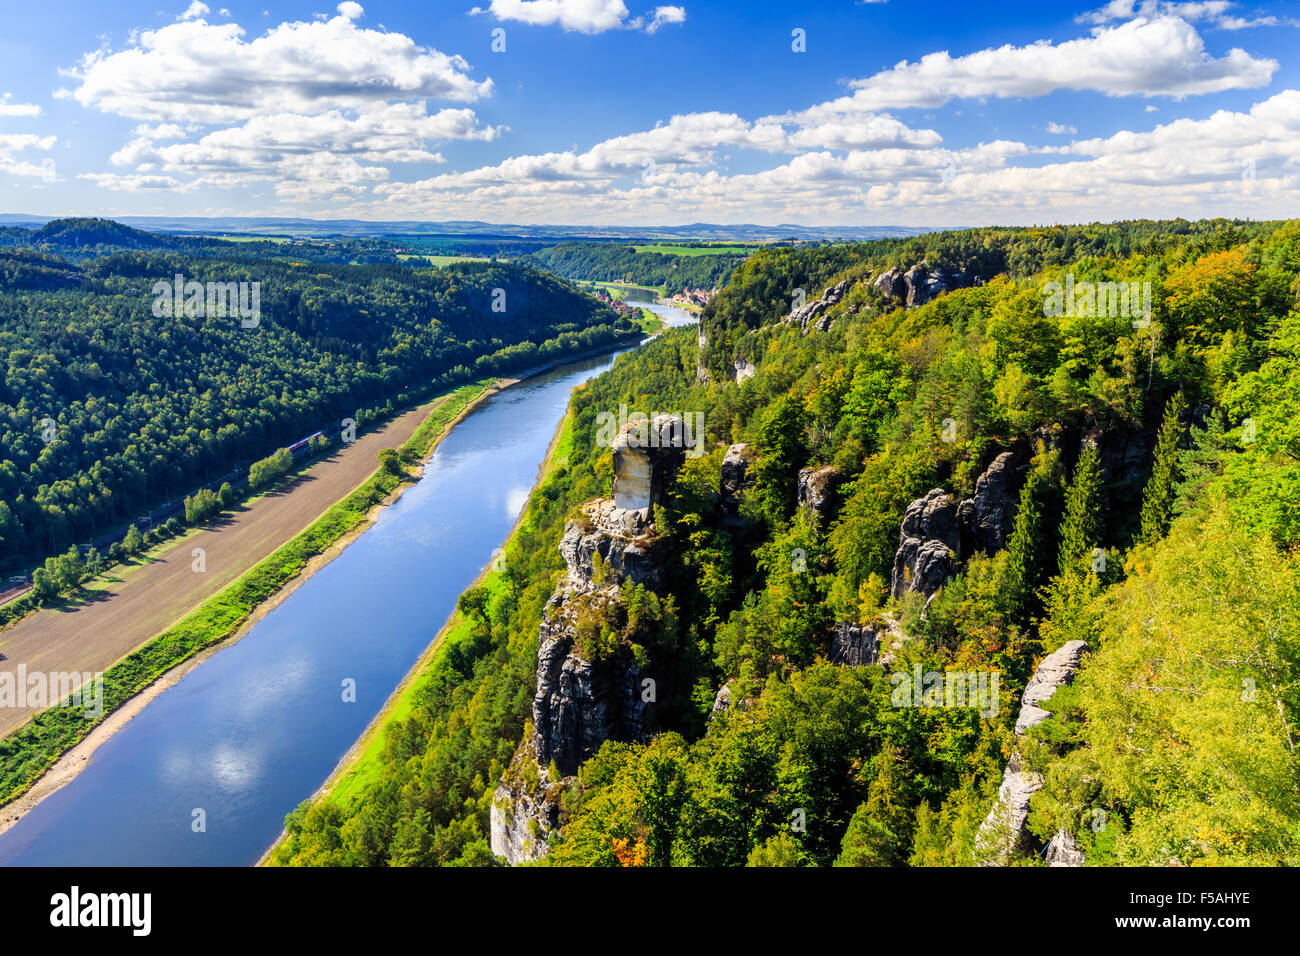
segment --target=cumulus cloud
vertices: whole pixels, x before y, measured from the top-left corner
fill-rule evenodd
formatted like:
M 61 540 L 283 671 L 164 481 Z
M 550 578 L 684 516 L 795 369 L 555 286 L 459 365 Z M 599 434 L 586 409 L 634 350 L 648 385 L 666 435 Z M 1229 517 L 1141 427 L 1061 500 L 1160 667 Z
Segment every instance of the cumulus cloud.
M 558 26 L 567 31 L 596 34 L 616 29 L 643 29 L 649 33 L 656 33 L 663 25 L 683 23 L 686 18 L 686 10 L 680 6 L 671 5 L 655 7 L 648 19 L 643 16 L 632 18 L 623 0 L 493 0 L 487 9 L 476 7 L 471 10 L 471 14 L 490 13 L 499 20 L 520 22 L 535 26 Z
M 52 159 L 47 158 L 36 161 L 26 157 L 20 157 L 15 154 L 36 151 L 48 151 L 55 145 L 57 138 L 52 135 L 43 136 L 29 133 L 17 133 L 13 134 L 0 134 L 0 173 L 7 173 L 11 175 L 38 178 L 48 182 L 54 181 L 56 177 Z
M 656 165 L 636 176 L 629 163 L 648 142 L 624 136 L 581 154 L 567 152 L 515 158 L 485 168 L 408 183 L 388 182 L 374 190 L 381 201 L 354 210 L 382 218 L 415 212 L 435 218 L 475 217 L 552 221 L 558 203 L 569 221 L 685 221 L 681 214 L 718 221 L 788 221 L 847 223 L 896 221 L 903 209 L 909 222 L 927 225 L 1064 219 L 1186 215 L 1189 208 L 1205 214 L 1287 216 L 1300 211 L 1300 91 L 1287 90 L 1243 112 L 1222 110 L 1203 120 L 1180 119 L 1146 131 L 1127 131 L 1056 147 L 1036 148 L 1011 140 L 998 140 L 963 149 L 898 147 L 804 152 L 768 170 L 732 175 L 705 164 Z M 738 142 L 756 135 L 741 119 L 715 118 Z
M 1060 124 L 1050 120 L 1047 125 L 1047 131 L 1052 134 L 1063 135 L 1077 133 L 1077 128 L 1072 125 Z
M 358 3 L 342 3 L 340 15 L 320 22 L 286 22 L 249 41 L 238 24 L 210 24 L 199 18 L 139 33 L 130 47 L 117 51 L 102 49 L 86 54 L 69 74 L 78 84 L 72 94 L 82 105 L 131 118 L 206 123 L 239 122 L 267 112 L 301 112 L 355 108 L 396 99 L 438 98 L 470 102 L 491 93 L 491 80 L 475 81 L 469 74 L 470 66 L 463 58 L 418 45 L 406 35 L 357 27 Z
M 209 6 L 199 0 L 192 0 L 186 10 L 176 18 L 180 21 L 196 20 L 208 15 L 211 11 Z
M 39 105 L 33 104 L 11 103 L 11 93 L 7 92 L 0 96 L 0 117 L 28 117 L 32 118 L 39 117 L 41 110 Z
M 183 192 L 189 190 L 191 186 L 173 177 L 156 175 L 132 174 L 125 175 L 109 173 L 82 173 L 78 178 L 94 182 L 101 187 L 115 191 L 133 192 L 156 191 Z
M 821 122 L 835 115 L 914 107 L 935 108 L 959 98 L 1000 97 L 1040 97 L 1058 90 L 1092 91 L 1111 96 L 1171 97 L 1177 99 L 1229 90 L 1257 88 L 1267 84 L 1280 65 L 1275 60 L 1257 58 L 1238 48 L 1217 59 L 1208 54 L 1196 29 L 1185 20 L 1165 15 L 1152 19 L 1139 18 L 1116 26 L 1097 28 L 1091 36 L 1055 43 L 1043 41 L 1025 46 L 1006 45 L 956 57 L 945 51 L 928 54 L 915 62 L 902 61 L 893 68 L 851 83 L 855 93 L 806 110 L 792 118 L 806 123 Z
M 669 5 L 655 8 L 651 18 L 645 27 L 646 33 L 655 33 L 662 26 L 668 24 L 679 24 L 686 21 L 686 12 L 685 7 Z
M 1299 26 L 1300 19 L 1273 16 L 1241 17 L 1227 12 L 1239 5 L 1231 0 L 1198 0 L 1194 2 L 1169 2 L 1165 0 L 1112 0 L 1104 6 L 1085 13 L 1076 18 L 1079 22 L 1101 24 L 1119 20 L 1164 15 L 1178 17 L 1188 21 L 1205 21 L 1212 29 L 1237 30 L 1254 27 L 1285 26 Z
M 358 27 L 364 8 L 351 0 L 338 4 L 336 16 L 313 22 L 285 22 L 250 40 L 239 24 L 207 24 L 205 5 L 194 2 L 177 23 L 135 35 L 125 50 L 102 49 L 86 55 L 70 74 L 79 84 L 69 95 L 85 106 L 140 120 L 129 141 L 111 156 L 112 165 L 133 170 L 86 176 L 105 188 L 134 191 L 169 188 L 169 184 L 234 188 L 260 182 L 274 182 L 278 194 L 296 202 L 351 197 L 389 178 L 388 164 L 443 162 L 433 145 L 455 139 L 486 140 L 497 136 L 500 128 L 480 125 L 473 110 L 461 106 L 429 112 L 426 100 L 472 101 L 491 93 L 491 80 L 475 81 L 465 60 L 419 45 L 406 35 Z
M 492 0 L 488 11 L 499 20 L 520 22 L 536 26 L 558 25 L 567 30 L 592 34 L 623 27 L 630 13 L 623 0 Z

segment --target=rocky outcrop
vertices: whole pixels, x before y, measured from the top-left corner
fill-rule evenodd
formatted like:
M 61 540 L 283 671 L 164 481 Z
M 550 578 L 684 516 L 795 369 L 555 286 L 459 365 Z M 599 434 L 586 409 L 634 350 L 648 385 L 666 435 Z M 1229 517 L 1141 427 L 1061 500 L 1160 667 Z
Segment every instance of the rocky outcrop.
M 907 290 L 906 284 L 903 279 L 903 274 L 898 268 L 890 268 L 877 277 L 872 285 L 883 297 L 906 300 Z
M 1015 457 L 1012 452 L 1004 452 L 997 457 L 977 481 L 973 497 L 962 502 L 958 510 L 963 550 L 966 555 L 979 551 L 991 554 L 1004 548 L 1013 525 L 1018 499 L 1016 489 L 1018 482 L 1013 467 Z
M 636 741 L 644 736 L 643 672 L 627 646 L 620 644 L 594 657 L 584 646 L 579 634 L 599 628 L 620 603 L 622 585 L 632 582 L 656 589 L 663 585 L 665 550 L 652 521 L 655 504 L 661 504 L 685 455 L 684 424 L 680 416 L 660 416 L 647 423 L 630 422 L 613 441 L 614 498 L 588 501 L 567 525 L 559 547 L 567 572 L 542 612 L 531 730 L 494 793 L 491 811 L 492 851 L 512 863 L 538 859 L 546 852 L 548 837 L 563 824 L 558 798 L 581 766 L 607 740 Z
M 753 376 L 756 372 L 756 368 L 748 359 L 742 358 L 737 358 L 734 363 L 735 373 L 735 382 L 740 383 Z
M 493 853 L 513 864 L 539 860 L 547 853 L 549 836 L 558 829 L 561 823 L 560 794 L 564 788 L 552 783 L 539 768 L 530 735 L 513 758 L 493 796 L 490 808 L 490 846 Z
M 1085 855 L 1079 848 L 1073 836 L 1067 831 L 1063 829 L 1057 832 L 1049 842 L 1045 855 L 1045 861 L 1049 867 L 1078 867 L 1083 865 L 1085 861 Z
M 679 415 L 659 415 L 652 419 L 628 422 L 615 438 L 613 444 L 613 499 L 617 509 L 638 510 L 648 519 L 652 504 L 662 500 L 663 492 L 674 479 L 688 443 L 685 423 Z
M 824 523 L 833 507 L 841 476 L 839 471 L 834 466 L 826 465 L 816 468 L 802 468 L 798 476 L 797 496 L 799 507 L 805 510 L 819 523 Z
M 553 762 L 563 776 L 570 776 L 609 739 L 629 741 L 641 738 L 644 706 L 641 695 L 641 673 L 626 648 L 621 648 L 608 658 L 589 660 L 575 649 L 577 615 L 587 608 L 617 600 L 616 584 L 575 597 L 560 592 L 553 596 L 543 616 L 538 653 L 536 694 L 533 701 L 534 749 L 539 765 L 545 767 Z
M 803 334 L 813 331 L 824 331 L 829 328 L 831 318 L 827 313 L 830 308 L 841 301 L 850 286 L 849 280 L 843 280 L 834 285 L 826 288 L 821 297 L 793 310 L 783 318 L 782 322 L 800 325 Z
M 1017 738 L 1028 729 L 1046 720 L 1051 715 L 1041 705 L 1052 697 L 1057 689 L 1070 683 L 1081 666 L 1083 657 L 1088 649 L 1086 642 L 1078 640 L 1067 643 L 1043 659 L 1022 695 L 1021 708 L 1016 721 L 1015 730 Z
M 978 831 L 975 843 L 977 863 L 982 866 L 1005 866 L 1014 856 L 1027 848 L 1029 837 L 1026 827 L 1031 798 L 1043 785 L 1043 777 L 1039 773 L 1022 769 L 1018 747 L 1010 759 L 994 805 Z M 1050 713 L 1041 707 L 1059 688 L 1072 682 L 1088 649 L 1085 641 L 1071 641 L 1043 659 L 1023 693 L 1015 728 L 1017 742 L 1027 729 L 1046 720 Z M 1064 834 L 1068 841 L 1053 839 L 1061 859 L 1068 859 L 1070 852 L 1078 853 L 1079 863 L 1060 863 L 1056 865 L 1081 865 L 1082 857 L 1069 834 Z
M 892 268 L 881 274 L 872 285 L 883 296 L 898 300 L 908 308 L 921 306 L 947 291 L 983 284 L 983 280 L 968 269 L 952 270 L 931 267 L 923 261 L 903 270 Z
M 974 496 L 958 504 L 951 494 L 940 488 L 931 490 L 925 497 L 914 500 L 905 511 L 891 582 L 891 593 L 896 599 L 911 590 L 929 598 L 957 571 L 960 561 L 978 551 L 992 553 L 1004 548 L 1013 526 L 1020 476 L 1014 466 L 1014 453 L 1007 452 L 998 456 L 977 481 Z
M 913 266 L 904 273 L 903 278 L 905 289 L 905 303 L 909 308 L 925 303 L 928 299 L 926 292 L 926 282 L 929 274 L 924 263 Z
M 744 443 L 730 445 L 720 466 L 720 477 L 719 496 L 724 522 L 730 524 L 739 524 L 739 505 L 742 494 L 752 486 L 753 480 L 747 472 L 753 455 L 750 446 Z
M 579 587 L 591 584 L 596 574 L 597 557 L 613 583 L 621 583 L 626 580 L 653 588 L 661 587 L 665 543 L 643 510 L 619 508 L 613 499 L 599 499 L 580 506 L 580 519 L 568 522 L 559 549 L 568 569 L 568 584 Z
M 839 622 L 834 625 L 829 657 L 831 663 L 854 667 L 875 664 L 879 661 L 881 641 L 876 629 L 870 626 L 849 622 Z
M 696 378 L 697 382 L 703 384 L 708 382 L 710 377 L 708 370 L 705 366 L 703 360 L 704 356 L 709 340 L 702 322 L 698 323 L 697 342 L 697 359 Z
M 1028 847 L 1029 836 L 1026 827 L 1032 797 L 1043 785 L 1043 777 L 1037 773 L 1012 770 L 1008 768 L 1003 777 L 993 808 L 982 823 L 976 837 L 975 852 L 978 866 L 1005 866 L 1014 855 L 1024 852 Z
M 919 592 L 928 598 L 954 573 L 961 554 L 961 546 L 956 503 L 951 495 L 942 489 L 933 489 L 925 497 L 913 501 L 906 510 L 902 524 L 899 549 L 896 555 L 891 581 L 891 592 L 896 599 L 909 591 Z

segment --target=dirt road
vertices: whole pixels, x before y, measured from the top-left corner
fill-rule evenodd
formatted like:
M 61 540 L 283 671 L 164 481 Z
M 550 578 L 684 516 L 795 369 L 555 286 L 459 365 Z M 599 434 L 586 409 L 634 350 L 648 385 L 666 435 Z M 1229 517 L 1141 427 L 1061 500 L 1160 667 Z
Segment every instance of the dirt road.
M 311 466 L 289 485 L 262 497 L 205 529 L 178 540 L 146 562 L 115 568 L 104 582 L 95 585 L 77 600 L 41 610 L 0 633 L 0 672 L 14 672 L 23 663 L 28 672 L 99 672 L 147 642 L 307 527 L 323 512 L 370 476 L 377 467 L 377 452 L 383 447 L 399 447 L 437 405 L 447 400 L 445 396 L 410 411 Z M 31 708 L 0 706 L 0 737 L 7 734 L 31 717 Z M 206 572 L 192 570 L 194 548 L 202 548 L 206 556 Z

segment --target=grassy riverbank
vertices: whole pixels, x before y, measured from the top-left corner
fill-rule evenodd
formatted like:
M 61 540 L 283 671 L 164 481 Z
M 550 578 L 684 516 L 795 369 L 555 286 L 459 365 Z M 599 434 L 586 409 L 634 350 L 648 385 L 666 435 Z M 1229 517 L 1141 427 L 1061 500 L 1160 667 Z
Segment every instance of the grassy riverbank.
M 458 647 L 473 639 L 475 623 L 457 609 L 448 619 L 384 706 L 327 780 L 308 802 L 314 804 L 326 799 L 340 805 L 352 805 L 382 778 L 385 748 L 390 730 L 408 719 L 436 676 L 437 670 Z M 535 488 L 540 486 L 559 470 L 568 466 L 574 438 L 573 417 L 571 409 L 561 421 L 541 468 Z M 510 584 L 503 567 L 494 562 L 483 570 L 467 591 L 481 587 L 491 604 Z M 522 534 L 537 532 L 539 524 L 538 511 L 531 497 L 499 553 L 508 554 Z M 260 861 L 267 865 L 281 865 L 287 853 L 283 849 L 288 834 L 283 833 Z
M 309 562 L 366 520 L 369 512 L 414 478 L 377 468 L 368 480 L 327 510 L 305 530 L 141 648 L 122 659 L 104 673 L 103 713 L 96 718 L 87 718 L 83 707 L 53 707 L 41 713 L 0 742 L 0 807 L 22 795 L 63 755 L 115 710 L 168 671 L 195 654 L 235 635 L 254 610 L 302 572 Z M 483 379 L 452 390 L 448 399 L 437 405 L 401 448 L 401 454 L 410 460 L 426 458 L 449 427 L 492 390 L 494 379 Z

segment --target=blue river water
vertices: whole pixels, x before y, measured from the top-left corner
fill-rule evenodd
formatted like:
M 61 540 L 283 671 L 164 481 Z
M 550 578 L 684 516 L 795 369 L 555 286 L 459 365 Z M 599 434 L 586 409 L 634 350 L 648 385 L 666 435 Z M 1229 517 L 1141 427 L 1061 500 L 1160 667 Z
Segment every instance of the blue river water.
M 317 788 L 361 733 L 455 607 L 455 602 L 504 540 L 526 501 L 573 387 L 611 367 L 613 355 L 566 365 L 492 395 L 442 439 L 419 482 L 378 515 L 377 522 L 252 627 L 240 641 L 218 652 L 156 698 L 98 749 L 80 775 L 39 804 L 0 838 L 0 865 L 246 865 L 254 863 L 280 832 L 285 815 Z M 655 306 L 674 326 L 691 321 L 681 310 Z M 355 681 L 355 702 L 345 702 L 344 683 Z

